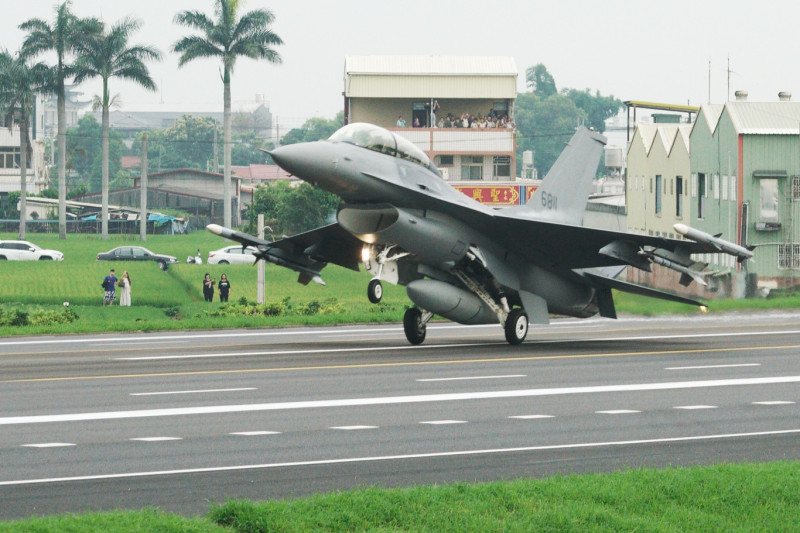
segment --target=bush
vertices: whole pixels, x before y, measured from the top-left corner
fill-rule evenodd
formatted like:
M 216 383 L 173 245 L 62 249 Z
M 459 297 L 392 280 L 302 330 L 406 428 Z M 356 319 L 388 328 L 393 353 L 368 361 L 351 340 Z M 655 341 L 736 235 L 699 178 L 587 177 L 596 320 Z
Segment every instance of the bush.
M 5 309 L 7 310 L 0 309 L 0 326 L 24 326 L 28 324 L 28 313 L 16 308 L 14 309 Z
M 345 307 L 334 298 L 323 300 L 325 301 L 313 300 L 294 308 L 288 296 L 280 301 L 261 305 L 247 301 L 243 296 L 236 304 L 226 303 L 213 310 L 206 311 L 206 316 L 219 317 L 246 316 L 286 316 L 291 315 L 310 316 L 314 315 L 340 313 L 346 311 Z
M 72 310 L 65 307 L 63 311 L 49 310 L 35 310 L 30 313 L 28 324 L 29 325 L 69 324 L 79 318 L 77 314 Z
M 13 326 L 18 327 L 32 325 L 36 326 L 58 324 L 68 324 L 73 322 L 79 318 L 77 314 L 70 308 L 64 306 L 63 310 L 57 310 L 35 309 L 29 313 L 17 308 L 9 309 L 5 309 L 0 308 L 0 326 Z

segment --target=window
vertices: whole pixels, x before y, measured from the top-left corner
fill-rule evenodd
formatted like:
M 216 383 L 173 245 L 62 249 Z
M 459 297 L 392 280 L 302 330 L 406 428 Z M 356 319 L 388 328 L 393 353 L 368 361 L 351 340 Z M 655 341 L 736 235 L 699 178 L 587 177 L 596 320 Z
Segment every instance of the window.
M 683 179 L 681 176 L 677 176 L 675 182 L 676 206 L 676 217 L 682 217 L 683 215 L 682 211 L 683 197 Z
M 0 147 L 0 168 L 12 169 L 15 168 L 20 168 L 21 160 L 21 153 L 19 147 L 11 147 L 8 146 L 4 147 Z M 30 169 L 31 167 L 31 158 L 29 158 L 27 164 Z
M 778 203 L 779 197 L 778 179 L 770 178 L 763 178 L 759 180 L 760 184 L 760 203 L 759 222 L 767 223 L 768 222 L 779 222 Z
M 483 156 L 462 156 L 461 161 L 461 180 L 483 180 Z
M 714 199 L 719 201 L 720 197 L 720 184 L 719 175 L 714 173 L 713 178 L 713 186 L 712 184 Z
M 662 197 L 663 183 L 661 175 L 655 175 L 655 214 L 660 216 L 661 212 L 662 202 Z
M 440 155 L 439 158 L 439 165 L 442 166 L 453 166 L 454 162 L 454 156 L 452 155 Z
M 793 176 L 791 183 L 791 191 L 793 201 L 800 201 L 800 176 Z
M 510 156 L 493 156 L 494 174 L 495 177 L 503 177 L 510 178 L 511 174 L 510 166 L 511 158 Z
M 783 270 L 790 269 L 795 270 L 800 269 L 800 244 L 778 244 L 778 268 Z
M 721 185 L 722 200 L 728 200 L 728 184 L 729 176 L 725 175 L 723 176 L 722 177 L 722 187 Z
M 703 220 L 705 213 L 705 208 L 707 193 L 707 188 L 706 173 L 698 173 L 697 178 L 697 190 L 698 204 L 697 202 L 698 218 Z

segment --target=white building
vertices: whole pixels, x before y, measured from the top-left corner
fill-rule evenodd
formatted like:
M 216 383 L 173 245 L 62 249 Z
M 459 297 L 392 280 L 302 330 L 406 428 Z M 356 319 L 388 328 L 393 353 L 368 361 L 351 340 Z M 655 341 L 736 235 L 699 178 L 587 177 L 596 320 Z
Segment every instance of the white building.
M 346 56 L 344 73 L 345 123 L 366 122 L 385 127 L 407 138 L 424 151 L 442 172 L 444 178 L 453 180 L 506 181 L 513 179 L 516 167 L 516 147 L 514 129 L 498 125 L 513 118 L 513 108 L 517 93 L 517 68 L 513 57 L 467 56 Z M 448 127 L 448 115 L 460 120 L 465 114 L 478 119 L 492 118 L 485 127 Z M 398 120 L 405 120 L 405 127 L 397 127 Z

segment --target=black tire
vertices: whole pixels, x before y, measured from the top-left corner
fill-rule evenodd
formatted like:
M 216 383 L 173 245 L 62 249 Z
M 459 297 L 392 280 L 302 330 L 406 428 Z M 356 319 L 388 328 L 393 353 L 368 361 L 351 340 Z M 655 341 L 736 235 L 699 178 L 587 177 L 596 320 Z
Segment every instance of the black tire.
M 0 255 L 0 260 L 7 260 L 6 256 L 2 255 Z
M 168 267 L 167 263 L 163 261 L 159 261 L 159 267 L 162 271 L 166 271 L 168 268 Z
M 217 263 L 221 265 L 229 264 L 230 263 L 226 260 L 222 260 Z
M 376 304 L 380 302 L 382 298 L 383 292 L 381 281 L 376 278 L 370 281 L 368 285 L 367 294 L 368 298 L 371 303 Z
M 529 321 L 527 313 L 522 308 L 515 308 L 508 315 L 505 325 L 505 336 L 508 343 L 512 345 L 519 345 L 524 341 L 528 331 Z
M 426 333 L 426 325 L 422 321 L 422 312 L 417 308 L 410 308 L 405 312 L 403 320 L 404 332 L 409 342 L 413 345 L 418 345 L 425 341 Z
M 38 259 L 40 260 L 52 260 L 52 257 L 48 256 L 43 256 Z

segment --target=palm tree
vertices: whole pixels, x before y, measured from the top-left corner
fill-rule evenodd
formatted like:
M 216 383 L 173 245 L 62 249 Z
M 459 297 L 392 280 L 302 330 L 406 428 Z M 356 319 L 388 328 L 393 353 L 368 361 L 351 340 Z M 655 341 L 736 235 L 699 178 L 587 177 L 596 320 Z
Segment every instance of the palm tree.
M 185 11 L 176 15 L 174 19 L 176 23 L 195 29 L 202 34 L 184 37 L 173 45 L 173 51 L 180 53 L 179 66 L 199 58 L 217 57 L 221 59 L 223 68 L 221 75 L 224 88 L 224 208 L 223 213 L 225 226 L 231 227 L 231 77 L 237 57 L 243 56 L 253 59 L 265 59 L 272 63 L 281 63 L 281 57 L 272 47 L 284 43 L 270 28 L 275 16 L 269 10 L 259 9 L 248 12 L 239 17 L 237 12 L 238 0 L 215 0 L 215 21 L 198 11 Z
M 70 2 L 67 0 L 56 7 L 56 17 L 52 25 L 41 19 L 35 18 L 30 19 L 19 26 L 21 30 L 29 32 L 22 46 L 22 54 L 32 58 L 44 52 L 55 51 L 57 58 L 56 64 L 52 68 L 52 91 L 57 95 L 57 129 L 59 220 L 59 239 L 66 239 L 66 138 L 65 79 L 73 75 L 72 66 L 67 63 L 67 54 L 74 49 L 74 45 L 81 22 L 69 10 Z
M 130 35 L 141 27 L 141 22 L 130 18 L 126 18 L 115 24 L 106 33 L 105 24 L 101 25 L 100 31 L 83 36 L 76 46 L 78 57 L 75 63 L 75 83 L 80 83 L 88 79 L 98 77 L 102 79 L 103 86 L 100 100 L 102 111 L 102 202 L 101 214 L 102 239 L 108 240 L 109 147 L 109 108 L 112 104 L 108 83 L 111 76 L 132 81 L 150 90 L 156 90 L 156 86 L 149 73 L 145 60 L 159 60 L 162 56 L 157 49 L 144 45 L 127 46 Z
M 0 111 L 7 126 L 12 130 L 15 120 L 19 126 L 20 144 L 20 212 L 19 239 L 26 239 L 26 223 L 25 219 L 26 209 L 28 154 L 30 145 L 28 135 L 30 121 L 37 93 L 46 91 L 49 81 L 49 71 L 46 65 L 39 63 L 28 65 L 26 57 L 19 53 L 12 56 L 4 49 L 0 54 Z

